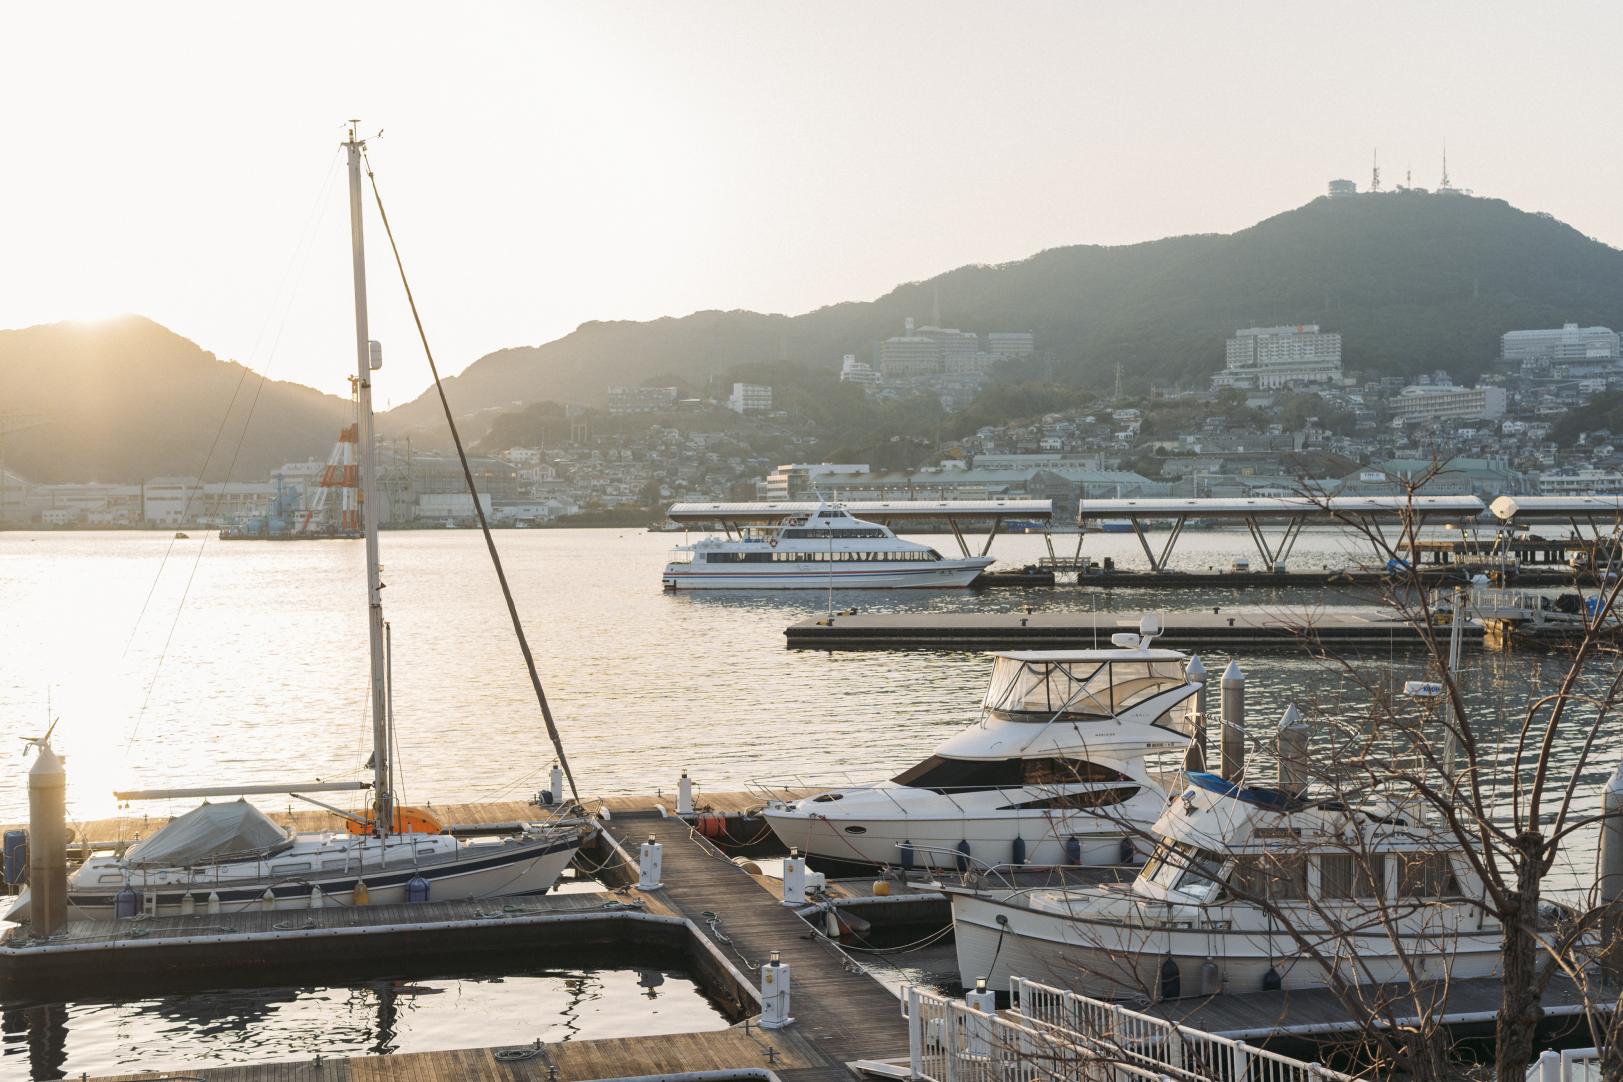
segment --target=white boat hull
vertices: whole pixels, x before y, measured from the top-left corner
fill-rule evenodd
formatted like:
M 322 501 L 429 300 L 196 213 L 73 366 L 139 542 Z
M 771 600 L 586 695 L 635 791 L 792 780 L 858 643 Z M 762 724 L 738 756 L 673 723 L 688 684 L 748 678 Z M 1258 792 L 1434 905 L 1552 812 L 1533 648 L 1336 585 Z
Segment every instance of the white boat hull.
M 777 590 L 792 589 L 825 590 L 871 589 L 960 588 L 969 586 L 980 573 L 995 561 L 990 558 L 933 561 L 909 565 L 886 562 L 843 564 L 831 573 L 828 563 L 809 562 L 796 564 L 763 565 L 742 564 L 709 568 L 701 564 L 674 563 L 667 566 L 663 578 L 665 588 L 673 590 Z
M 1223 991 L 1260 991 L 1269 968 L 1276 970 L 1286 990 L 1326 986 L 1329 973 L 1318 960 L 1303 956 L 1299 941 L 1285 932 L 1201 928 L 1148 928 L 1085 920 L 1003 903 L 994 896 L 951 895 L 959 974 L 966 987 L 985 976 L 993 987 L 1006 987 L 1010 976 L 1016 975 L 1104 999 L 1156 998 L 1165 961 L 1169 957 L 1177 964 L 1182 995 L 1200 994 L 1203 967 L 1209 959 L 1217 966 Z M 1408 962 L 1420 966 L 1421 979 L 1485 977 L 1499 972 L 1499 943 L 1496 929 L 1448 935 L 1414 936 L 1405 939 Z M 1323 950 L 1331 964 L 1356 983 L 1406 982 L 1410 976 L 1390 937 L 1377 928 L 1337 946 L 1327 940 Z
M 296 879 L 210 880 L 203 869 L 188 883 L 143 884 L 139 871 L 132 872 L 128 883 L 145 913 L 147 892 L 153 894 L 152 916 L 181 916 L 185 897 L 191 895 L 194 913 L 206 913 L 209 893 L 218 894 L 221 913 L 269 910 L 303 910 L 311 908 L 314 886 L 321 889 L 321 905 L 339 907 L 355 905 L 356 882 L 366 882 L 369 905 L 406 903 L 408 882 L 418 875 L 429 883 L 428 901 L 501 898 L 544 893 L 554 886 L 579 849 L 578 840 L 536 839 L 489 847 L 468 857 L 415 867 L 409 862 L 366 869 L 362 872 L 330 873 Z M 67 917 L 71 920 L 111 920 L 116 918 L 116 898 L 122 884 L 79 889 L 69 884 Z M 25 890 L 4 919 L 16 922 L 27 921 L 29 896 Z M 263 898 L 268 888 L 274 898 Z
M 1031 813 L 1016 817 L 1013 813 L 954 819 L 905 818 L 835 819 L 767 808 L 761 813 L 783 844 L 811 856 L 862 864 L 904 866 L 904 844 L 912 848 L 911 867 L 923 869 L 958 870 L 960 842 L 968 842 L 971 867 L 1021 864 L 1047 866 L 1075 864 L 1098 866 L 1132 863 L 1143 858 L 1123 845 L 1128 831 L 1104 817 L 1080 814 L 1051 818 Z M 1066 852 L 1066 839 L 1078 836 L 1080 857 L 1074 861 Z M 1016 861 L 1015 838 L 1025 842 L 1024 860 Z M 1139 824 L 1140 832 L 1153 822 L 1153 814 Z

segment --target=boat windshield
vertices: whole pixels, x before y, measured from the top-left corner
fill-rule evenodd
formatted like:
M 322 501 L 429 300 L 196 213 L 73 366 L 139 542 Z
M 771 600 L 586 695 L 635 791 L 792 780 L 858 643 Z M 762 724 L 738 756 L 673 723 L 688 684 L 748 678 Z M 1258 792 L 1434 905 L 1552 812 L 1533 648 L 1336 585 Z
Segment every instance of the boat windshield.
M 1124 709 L 1188 682 L 1178 661 L 1035 661 L 1009 657 L 998 657 L 982 706 L 988 710 L 1007 715 L 1033 714 L 1044 720 L 1057 715 L 1062 718 L 1108 718 L 1117 716 Z M 1183 730 L 1181 717 L 1171 727 Z
M 1139 873 L 1139 878 L 1168 890 L 1173 890 L 1200 900 L 1209 900 L 1216 895 L 1222 883 L 1222 872 L 1227 859 L 1224 854 L 1176 841 L 1169 837 L 1163 837 L 1155 851 Z

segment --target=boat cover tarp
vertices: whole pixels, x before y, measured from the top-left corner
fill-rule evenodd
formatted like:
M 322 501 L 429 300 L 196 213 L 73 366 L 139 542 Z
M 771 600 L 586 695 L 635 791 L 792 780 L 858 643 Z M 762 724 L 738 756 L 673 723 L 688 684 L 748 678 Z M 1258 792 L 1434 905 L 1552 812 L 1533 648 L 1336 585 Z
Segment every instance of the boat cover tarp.
M 240 800 L 232 803 L 206 803 L 172 820 L 150 838 L 132 847 L 127 855 L 127 863 L 137 866 L 190 866 L 256 858 L 284 847 L 292 840 L 290 832 L 279 826 L 254 806 Z

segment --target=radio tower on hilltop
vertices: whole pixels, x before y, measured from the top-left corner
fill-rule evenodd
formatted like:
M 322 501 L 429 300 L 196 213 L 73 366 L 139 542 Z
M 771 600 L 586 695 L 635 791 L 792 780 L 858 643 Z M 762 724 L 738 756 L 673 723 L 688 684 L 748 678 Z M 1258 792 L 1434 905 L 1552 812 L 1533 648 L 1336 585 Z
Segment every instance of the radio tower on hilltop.
M 1370 192 L 1379 192 L 1381 189 L 1380 168 L 1378 162 L 1378 148 L 1373 152 L 1372 167 L 1372 177 L 1370 187 Z
M 1448 190 L 1452 188 L 1448 172 L 1447 159 L 1446 142 L 1443 147 L 1442 162 L 1442 174 L 1440 188 L 1442 190 Z

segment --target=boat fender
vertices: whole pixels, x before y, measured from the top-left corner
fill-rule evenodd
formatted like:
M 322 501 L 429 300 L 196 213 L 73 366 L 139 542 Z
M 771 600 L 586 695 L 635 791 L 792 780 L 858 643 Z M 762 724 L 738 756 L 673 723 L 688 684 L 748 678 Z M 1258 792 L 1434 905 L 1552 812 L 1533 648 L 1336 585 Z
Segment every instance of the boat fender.
M 875 897 L 888 897 L 891 893 L 891 886 L 889 880 L 885 879 L 879 879 L 874 882 L 873 887 L 873 893 Z
M 1221 971 L 1212 958 L 1207 958 L 1201 968 L 1201 995 L 1210 996 L 1218 994 L 1221 990 Z
M 1164 959 L 1159 972 L 1159 997 L 1162 1001 L 1181 998 L 1181 984 L 1179 968 L 1174 958 L 1169 955 Z
M 1277 969 L 1271 964 L 1269 968 L 1264 975 L 1262 981 L 1262 989 L 1265 991 L 1276 991 L 1281 989 L 1282 985 L 1282 978 Z
M 905 872 L 914 870 L 915 850 L 909 838 L 899 845 L 901 867 Z
M 357 906 L 364 906 L 369 904 L 369 886 L 362 880 L 357 880 L 353 889 L 353 904 Z
M 1136 860 L 1136 851 L 1132 837 L 1123 837 L 1120 846 L 1120 863 L 1125 864 L 1133 864 Z
M 1082 866 L 1082 846 L 1080 838 L 1071 835 L 1065 841 L 1064 848 L 1066 863 L 1075 866 Z
M 824 910 L 824 917 L 825 933 L 829 939 L 837 939 L 844 933 L 838 916 L 832 907 Z
M 1017 835 L 1012 842 L 1012 854 L 1011 852 L 1012 863 L 1017 866 L 1021 866 L 1026 863 L 1027 851 L 1027 846 L 1025 840 L 1021 837 Z
M 268 886 L 260 897 L 262 909 L 269 911 L 274 909 L 276 904 L 276 897 L 273 890 Z
M 136 916 L 140 908 L 139 895 L 127 884 L 114 895 L 114 914 L 116 919 L 131 919 Z
M 965 873 L 969 870 L 970 864 L 971 844 L 965 839 L 957 843 L 956 850 L 959 855 L 956 860 L 957 868 L 960 873 Z
M 406 883 L 406 902 L 411 903 L 421 903 L 429 900 L 430 890 L 430 885 L 426 879 L 419 875 L 415 875 Z

